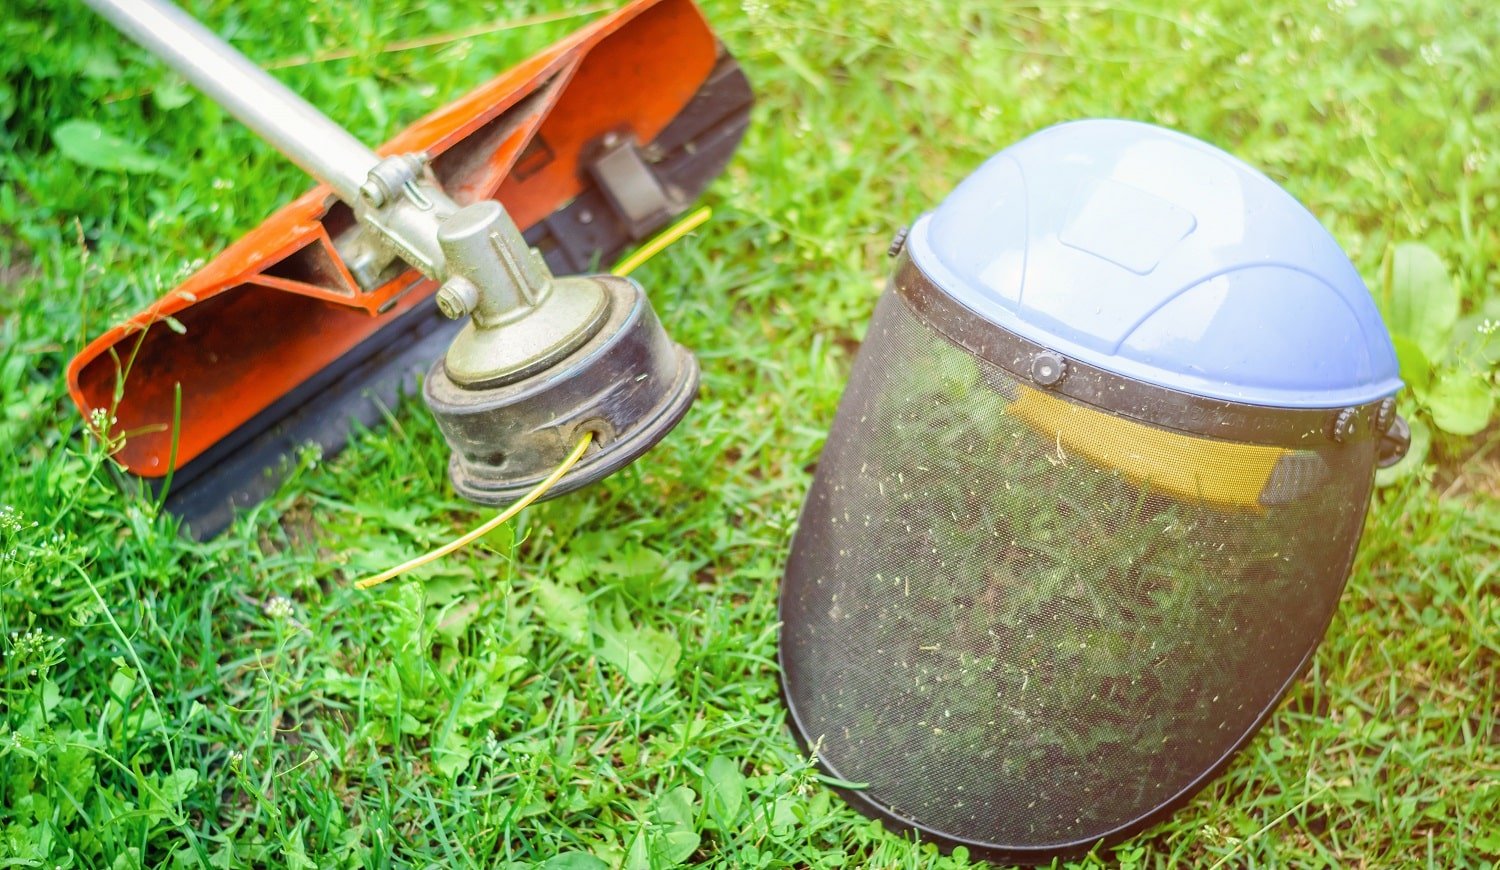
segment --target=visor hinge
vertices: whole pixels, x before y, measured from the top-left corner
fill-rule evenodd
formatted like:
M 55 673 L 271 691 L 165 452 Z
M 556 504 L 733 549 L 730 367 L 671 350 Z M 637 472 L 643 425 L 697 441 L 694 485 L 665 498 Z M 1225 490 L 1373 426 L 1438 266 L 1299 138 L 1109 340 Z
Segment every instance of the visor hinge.
M 899 255 L 904 248 L 907 240 L 910 228 L 907 226 L 902 226 L 896 231 L 891 240 L 888 247 L 887 252 L 888 257 L 894 258 Z
M 1394 397 L 1387 397 L 1377 409 L 1375 423 L 1379 438 L 1377 449 L 1377 467 L 1386 468 L 1394 465 L 1407 455 L 1411 440 L 1411 431 L 1408 422 L 1398 414 Z

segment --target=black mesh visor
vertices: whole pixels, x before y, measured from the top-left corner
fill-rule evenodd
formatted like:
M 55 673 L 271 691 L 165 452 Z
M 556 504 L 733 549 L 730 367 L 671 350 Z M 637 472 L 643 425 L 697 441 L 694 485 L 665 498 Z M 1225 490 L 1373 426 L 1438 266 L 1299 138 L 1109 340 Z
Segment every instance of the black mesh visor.
M 995 364 L 969 354 L 920 321 L 894 289 L 880 301 L 803 509 L 781 593 L 780 663 L 795 729 L 833 776 L 867 786 L 845 794 L 866 811 L 992 856 L 1020 859 L 1067 853 L 1123 837 L 1147 825 L 1200 788 L 1256 729 L 1303 667 L 1329 623 L 1357 546 L 1374 472 L 1373 441 L 1295 449 L 1212 439 L 1150 426 L 1018 382 Z

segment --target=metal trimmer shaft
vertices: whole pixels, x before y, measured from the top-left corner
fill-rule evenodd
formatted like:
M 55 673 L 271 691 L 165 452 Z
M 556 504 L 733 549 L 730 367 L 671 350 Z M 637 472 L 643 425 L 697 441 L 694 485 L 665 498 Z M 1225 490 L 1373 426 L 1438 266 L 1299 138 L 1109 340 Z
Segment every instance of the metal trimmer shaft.
M 547 297 L 552 274 L 531 252 L 508 214 L 492 206 L 465 218 L 466 227 L 483 220 L 496 245 L 451 263 L 440 230 L 461 208 L 442 189 L 426 165 L 426 154 L 379 156 L 179 8 L 164 0 L 85 0 L 95 10 L 174 69 L 349 204 L 366 232 L 340 243 L 340 252 L 364 290 L 373 290 L 391 277 L 399 259 L 446 285 L 438 296 L 444 314 L 456 318 L 481 308 L 493 320 L 498 309 L 514 310 L 540 304 Z
M 353 206 L 370 172 L 381 159 L 365 145 L 182 10 L 160 0 L 84 0 L 93 9 L 117 27 L 121 32 L 150 51 L 312 176 L 330 186 L 341 199 Z

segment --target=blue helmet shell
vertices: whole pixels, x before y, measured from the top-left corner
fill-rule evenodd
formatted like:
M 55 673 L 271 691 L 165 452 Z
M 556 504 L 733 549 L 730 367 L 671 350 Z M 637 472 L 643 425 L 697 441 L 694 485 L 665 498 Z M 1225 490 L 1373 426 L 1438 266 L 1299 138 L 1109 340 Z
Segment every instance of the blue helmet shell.
M 1082 362 L 1137 380 L 1204 397 L 1280 408 L 1334 408 L 1365 404 L 1392 394 L 1401 387 L 1395 351 L 1365 283 L 1331 235 L 1286 191 L 1247 164 L 1194 138 L 1146 124 L 1116 120 L 1087 120 L 1050 127 L 996 154 L 914 225 L 906 241 L 911 258 L 936 284 L 974 312 L 1004 328 Z

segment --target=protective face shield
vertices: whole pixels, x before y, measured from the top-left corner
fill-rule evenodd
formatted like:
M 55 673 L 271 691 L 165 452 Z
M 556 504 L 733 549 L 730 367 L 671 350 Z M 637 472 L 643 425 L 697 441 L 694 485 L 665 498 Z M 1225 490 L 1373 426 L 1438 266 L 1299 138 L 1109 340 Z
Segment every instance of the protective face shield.
M 1355 554 L 1377 464 L 1400 456 L 1403 430 L 1391 397 L 1400 387 L 1393 347 L 1358 273 L 1313 216 L 1267 178 L 1227 154 L 1183 135 L 1127 121 L 1087 121 L 1050 128 L 996 155 L 912 228 L 860 352 L 799 522 L 780 598 L 782 680 L 795 731 L 834 777 L 866 786 L 844 791 L 856 807 L 897 827 L 995 859 L 1039 861 L 1121 839 L 1153 823 L 1201 788 L 1255 732 L 1308 662 L 1329 623 Z

